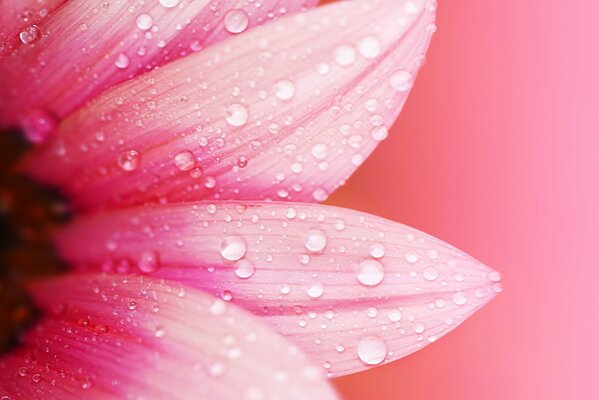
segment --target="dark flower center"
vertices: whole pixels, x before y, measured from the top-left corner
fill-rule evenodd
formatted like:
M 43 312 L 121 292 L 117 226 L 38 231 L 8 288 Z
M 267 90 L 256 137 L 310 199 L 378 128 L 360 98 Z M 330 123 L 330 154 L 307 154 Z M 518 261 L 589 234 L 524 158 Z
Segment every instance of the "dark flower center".
M 0 353 L 5 351 L 12 345 L 18 342 L 18 336 L 33 320 L 36 314 L 35 309 L 26 291 L 26 282 L 56 274 L 66 269 L 54 251 L 50 238 L 52 231 L 67 220 L 69 214 L 65 203 L 55 192 L 32 181 L 16 171 L 17 163 L 30 146 L 20 133 L 0 131 Z

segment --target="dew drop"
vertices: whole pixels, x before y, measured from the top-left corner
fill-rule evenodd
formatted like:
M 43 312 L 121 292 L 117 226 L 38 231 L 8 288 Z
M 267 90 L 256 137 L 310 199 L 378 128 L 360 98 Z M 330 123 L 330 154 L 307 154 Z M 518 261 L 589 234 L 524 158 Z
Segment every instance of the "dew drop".
M 244 257 L 247 250 L 247 246 L 245 241 L 241 238 L 237 236 L 227 236 L 221 243 L 220 248 L 220 252 L 223 258 L 230 261 L 237 261 Z
M 136 20 L 136 24 L 139 29 L 146 30 L 152 27 L 153 23 L 153 19 L 149 14 L 143 13 L 138 16 Z
M 175 7 L 179 4 L 181 0 L 159 0 L 160 4 L 165 7 L 167 8 L 171 8 Z
M 135 171 L 139 166 L 140 161 L 140 157 L 138 152 L 134 150 L 127 150 L 129 151 L 122 152 L 119 156 L 117 162 L 119 167 L 123 170 L 128 172 Z
M 247 14 L 244 10 L 240 9 L 233 9 L 226 13 L 224 20 L 224 24 L 225 28 L 228 32 L 236 34 L 245 31 L 248 27 L 249 23 L 249 19 Z
M 382 265 L 378 261 L 372 260 L 364 260 L 359 264 L 356 277 L 358 281 L 362 284 L 366 286 L 375 286 L 379 284 L 383 281 L 385 273 Z
M 348 66 L 352 65 L 355 61 L 356 57 L 356 51 L 354 47 L 350 45 L 341 45 L 335 49 L 334 56 L 335 61 L 341 66 Z
M 401 312 L 398 310 L 391 310 L 388 314 L 388 319 L 392 322 L 399 322 L 401 319 Z
M 318 298 L 322 296 L 324 292 L 324 288 L 322 284 L 318 283 L 317 283 L 310 286 L 307 291 L 308 296 L 312 298 Z
M 186 150 L 179 153 L 175 156 L 175 164 L 178 169 L 182 171 L 188 171 L 192 170 L 195 166 L 195 160 L 193 155 L 191 152 Z
M 311 252 L 320 252 L 326 247 L 327 243 L 327 238 L 324 232 L 320 230 L 314 229 L 315 230 L 310 230 L 307 234 L 304 239 L 304 244 L 307 250 Z
M 295 93 L 295 87 L 294 83 L 288 80 L 281 80 L 275 84 L 275 93 L 278 98 L 282 100 L 288 100 L 292 99 Z
M 241 259 L 235 263 L 235 273 L 238 277 L 242 279 L 247 279 L 254 275 L 255 269 L 255 268 L 254 264 L 250 261 L 249 260 Z
M 407 252 L 405 256 L 406 261 L 410 263 L 414 263 L 418 262 L 419 259 L 418 255 L 414 252 Z
M 397 91 L 404 92 L 410 89 L 412 84 L 412 76 L 410 72 L 402 70 L 396 72 L 391 76 L 390 81 L 391 86 Z
M 388 129 L 384 126 L 381 126 L 374 128 L 371 133 L 372 137 L 375 141 L 381 141 L 385 140 L 388 136 Z
M 150 274 L 156 271 L 159 267 L 159 254 L 153 251 L 143 252 L 140 258 L 138 265 L 139 270 L 143 273 Z
M 372 59 L 377 57 L 381 52 L 381 46 L 380 42 L 377 38 L 373 37 L 365 37 L 359 42 L 358 46 L 358 50 L 362 56 L 368 59 Z
M 29 45 L 33 45 L 41 39 L 41 31 L 39 27 L 35 25 L 31 25 L 20 32 L 19 37 L 22 43 Z
M 497 271 L 493 271 L 488 274 L 488 279 L 492 281 L 493 282 L 500 282 L 502 278 L 501 273 L 500 273 Z
M 328 153 L 328 147 L 326 144 L 322 143 L 316 143 L 311 149 L 311 153 L 313 157 L 319 160 L 321 160 L 327 157 Z
M 453 294 L 452 298 L 455 304 L 460 306 L 466 304 L 467 302 L 467 298 L 465 294 L 461 292 L 457 292 Z
M 30 142 L 38 144 L 45 142 L 54 132 L 58 125 L 58 121 L 55 115 L 45 110 L 38 109 L 28 113 L 23 122 L 23 128 L 25 132 L 25 135 Z
M 370 255 L 374 258 L 378 259 L 382 258 L 385 254 L 385 249 L 383 245 L 379 244 L 375 244 L 370 247 Z
M 247 109 L 244 105 L 240 104 L 233 104 L 228 106 L 226 112 L 226 120 L 231 126 L 238 127 L 245 125 L 247 122 L 249 117 L 249 113 Z
M 423 271 L 423 275 L 425 279 L 429 281 L 433 281 L 437 279 L 438 277 L 438 273 L 436 269 L 432 267 L 428 267 Z
M 358 344 L 357 349 L 358 356 L 362 362 L 368 365 L 377 365 L 383 362 L 387 355 L 387 348 L 386 344 L 382 339 L 375 337 L 370 336 L 362 339 Z
M 124 69 L 128 67 L 130 62 L 129 58 L 126 54 L 122 53 L 118 55 L 116 60 L 115 62 L 115 66 L 120 69 Z

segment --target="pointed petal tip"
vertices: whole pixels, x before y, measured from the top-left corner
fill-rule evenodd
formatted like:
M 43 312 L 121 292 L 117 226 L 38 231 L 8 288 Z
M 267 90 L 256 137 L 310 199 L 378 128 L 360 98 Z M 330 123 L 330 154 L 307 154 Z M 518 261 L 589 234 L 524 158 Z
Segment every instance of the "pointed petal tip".
M 501 291 L 501 275 L 459 250 L 418 230 L 370 215 L 334 207 L 291 203 L 229 202 L 201 202 L 181 205 L 148 206 L 96 214 L 80 219 L 61 233 L 57 243 L 65 259 L 84 270 L 134 272 L 182 282 L 239 305 L 260 316 L 274 328 L 292 340 L 331 376 L 346 375 L 401 358 L 435 341 L 452 330 Z M 373 354 L 368 352 L 374 345 L 378 350 Z
M 30 164 L 30 171 L 37 179 L 61 187 L 80 209 L 89 209 L 155 202 L 170 202 L 209 199 L 251 199 L 314 202 L 322 201 L 343 183 L 387 136 L 411 89 L 434 31 L 435 5 L 430 1 L 357 0 L 336 3 L 270 23 L 111 89 L 91 104 L 64 121 L 51 144 L 40 149 Z

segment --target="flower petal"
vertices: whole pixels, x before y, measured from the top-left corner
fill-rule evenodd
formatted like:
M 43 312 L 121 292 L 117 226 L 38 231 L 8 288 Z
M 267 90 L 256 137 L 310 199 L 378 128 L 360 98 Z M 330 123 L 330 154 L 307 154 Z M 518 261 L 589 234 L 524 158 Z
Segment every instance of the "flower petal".
M 50 118 L 63 117 L 107 88 L 165 63 L 201 49 L 217 41 L 279 16 L 314 5 L 317 0 L 265 0 L 258 2 L 251 0 L 222 1 L 190 0 L 131 1 L 127 0 L 88 0 L 67 2 L 54 15 L 36 26 L 36 35 L 0 62 L 0 125 L 19 124 L 27 127 L 31 113 L 43 111 Z
M 5 0 L 0 2 L 0 58 L 6 56 L 13 50 L 23 41 L 28 41 L 36 31 L 34 27 L 50 15 L 67 0 Z
M 344 182 L 385 136 L 405 101 L 434 29 L 434 4 L 427 0 L 358 0 L 331 4 L 294 17 L 287 17 L 244 34 L 113 89 L 63 123 L 55 140 L 30 158 L 28 168 L 38 179 L 61 187 L 82 208 L 140 203 L 148 200 L 168 202 L 208 198 L 229 199 L 275 199 L 297 201 L 320 201 Z
M 44 318 L 25 336 L 23 345 L 0 359 L 0 398 L 12 399 L 235 399 L 336 399 L 335 395 L 317 368 L 306 365 L 306 359 L 297 349 L 246 313 L 224 302 L 178 284 L 138 277 L 95 275 L 91 276 L 71 276 L 41 283 L 35 287 L 34 296 L 44 312 Z
M 319 365 L 324 365 L 331 377 L 360 371 L 371 365 L 395 360 L 421 348 L 449 332 L 500 291 L 500 275 L 453 247 L 419 231 L 390 221 L 353 211 L 326 206 L 286 203 L 231 203 L 219 202 L 166 206 L 151 206 L 101 213 L 78 220 L 58 236 L 58 247 L 65 260 L 83 269 L 134 272 L 180 281 L 233 302 L 264 318 L 275 328 L 289 337 Z

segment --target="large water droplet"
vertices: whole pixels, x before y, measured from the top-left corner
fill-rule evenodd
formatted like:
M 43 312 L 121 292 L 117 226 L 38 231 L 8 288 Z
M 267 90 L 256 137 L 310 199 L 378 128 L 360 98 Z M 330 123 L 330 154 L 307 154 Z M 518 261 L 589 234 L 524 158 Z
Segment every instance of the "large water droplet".
M 381 47 L 380 42 L 377 38 L 373 37 L 364 37 L 358 44 L 358 50 L 362 56 L 368 59 L 372 59 L 377 57 L 381 52 Z
M 115 61 L 115 66 L 120 69 L 124 69 L 128 67 L 130 62 L 129 58 L 126 54 L 122 53 L 118 55 L 116 60 Z
M 357 349 L 358 355 L 361 361 L 368 365 L 377 365 L 383 362 L 387 355 L 387 347 L 385 342 L 381 339 L 376 337 L 371 336 L 363 339 L 358 343 Z
M 158 269 L 159 265 L 159 257 L 158 253 L 151 251 L 142 253 L 138 265 L 139 270 L 143 273 L 149 274 L 154 272 Z
M 295 91 L 295 87 L 294 83 L 288 80 L 281 80 L 275 84 L 275 93 L 278 98 L 282 100 L 289 100 L 294 97 Z
M 314 230 L 310 230 L 307 234 L 304 239 L 304 244 L 307 249 L 312 252 L 320 252 L 326 247 L 327 243 L 327 238 L 324 232 L 315 228 Z
M 182 171 L 188 171 L 192 170 L 195 166 L 195 160 L 193 154 L 189 151 L 182 151 L 175 156 L 175 164 L 178 169 Z
M 171 8 L 175 7 L 179 4 L 181 0 L 159 0 L 160 4 L 165 7 L 167 8 Z
M 231 126 L 238 127 L 245 125 L 247 122 L 249 117 L 249 113 L 247 109 L 244 105 L 240 104 L 233 104 L 228 106 L 226 112 L 226 120 Z
M 410 72 L 402 70 L 396 72 L 391 76 L 390 81 L 391 86 L 397 91 L 404 92 L 410 89 L 412 84 L 412 76 Z
M 33 45 L 41 39 L 41 31 L 39 27 L 35 25 L 31 25 L 20 32 L 19 37 L 22 43 L 29 45 Z
M 236 236 L 227 236 L 221 243 L 220 248 L 220 252 L 223 258 L 230 261 L 235 261 L 239 260 L 245 256 L 247 249 L 246 243 L 243 238 Z
M 123 170 L 129 172 L 136 170 L 139 167 L 140 157 L 138 152 L 134 150 L 129 150 L 120 154 L 117 161 L 119 167 Z
M 324 288 L 322 284 L 318 283 L 317 283 L 310 286 L 307 291 L 308 296 L 312 298 L 318 298 L 322 296 L 324 292 Z
M 143 13 L 138 16 L 136 20 L 136 24 L 139 29 L 146 30 L 152 27 L 153 23 L 153 19 L 149 14 Z
M 358 281 L 362 284 L 366 286 L 375 286 L 379 284 L 383 281 L 385 273 L 382 265 L 378 261 L 372 260 L 364 260 L 359 264 L 357 274 L 356 276 Z
M 50 112 L 41 109 L 39 110 L 35 110 L 28 113 L 23 122 L 23 129 L 28 140 L 37 144 L 41 143 L 47 140 L 57 128 L 58 122 L 57 118 Z
M 247 279 L 254 275 L 255 269 L 255 268 L 254 264 L 250 261 L 249 260 L 241 259 L 235 263 L 235 273 L 238 277 L 242 279 Z
M 249 19 L 247 14 L 244 10 L 240 9 L 233 9 L 228 12 L 225 16 L 224 21 L 224 25 L 226 30 L 231 33 L 240 33 L 246 30 L 249 24 Z

